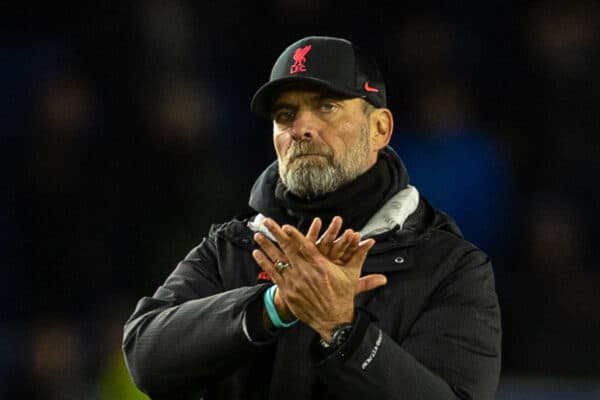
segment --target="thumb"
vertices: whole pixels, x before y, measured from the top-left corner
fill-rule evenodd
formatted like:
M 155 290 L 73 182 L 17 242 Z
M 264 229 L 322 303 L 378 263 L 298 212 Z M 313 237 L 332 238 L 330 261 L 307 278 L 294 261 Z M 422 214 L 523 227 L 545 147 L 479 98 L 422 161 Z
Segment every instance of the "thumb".
M 355 296 L 363 292 L 369 291 L 381 286 L 387 285 L 387 279 L 385 275 L 379 274 L 371 274 L 362 277 L 356 282 L 355 289 Z

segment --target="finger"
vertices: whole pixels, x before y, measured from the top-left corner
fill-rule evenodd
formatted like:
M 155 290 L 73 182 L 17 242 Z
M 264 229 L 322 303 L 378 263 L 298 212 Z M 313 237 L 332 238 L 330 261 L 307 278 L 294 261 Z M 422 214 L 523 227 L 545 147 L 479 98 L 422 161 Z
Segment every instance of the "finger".
M 360 293 L 372 290 L 378 287 L 383 286 L 387 284 L 387 279 L 385 275 L 379 274 L 372 274 L 361 277 L 356 283 L 355 290 L 355 295 L 358 295 Z
M 255 260 L 261 269 L 269 275 L 273 281 L 277 281 L 275 280 L 278 279 L 278 275 L 275 270 L 273 262 L 260 250 L 257 249 L 252 251 L 252 255 Z
M 354 233 L 351 229 L 347 229 L 339 238 L 335 240 L 331 249 L 329 253 L 329 258 L 332 260 L 336 260 L 340 259 L 345 253 L 352 241 L 354 237 Z
M 275 222 L 275 221 L 270 218 L 266 218 L 263 223 L 269 230 L 281 248 L 281 249 L 285 251 L 285 247 L 290 245 L 290 237 L 283 231 L 282 227 Z
M 321 237 L 317 242 L 317 246 L 319 250 L 323 255 L 328 256 L 334 241 L 337 237 L 342 226 L 343 222 L 342 218 L 338 216 L 335 216 L 326 230 Z
M 348 246 L 345 250 L 343 254 L 339 257 L 340 263 L 344 264 L 348 263 L 357 249 L 361 239 L 361 235 L 360 232 L 354 232 L 354 233 L 350 242 Z
M 313 243 L 317 241 L 320 230 L 321 230 L 322 224 L 321 220 L 317 217 L 318 218 L 314 218 L 309 228 L 306 236 L 308 240 L 309 240 Z
M 290 225 L 285 225 L 283 229 L 289 238 L 289 244 L 285 250 L 285 255 L 291 258 L 299 256 L 306 260 L 316 260 L 317 258 L 322 256 L 314 243 L 310 241 L 296 228 Z
M 264 255 L 269 258 L 272 263 L 276 263 L 277 262 L 285 259 L 284 255 L 278 247 L 270 240 L 266 236 L 258 232 L 254 234 L 254 239 L 261 249 Z
M 375 244 L 375 240 L 371 238 L 361 241 L 358 245 L 358 247 L 347 264 L 348 268 L 357 270 L 353 272 L 360 273 L 360 269 L 361 270 L 367 255 L 369 251 Z

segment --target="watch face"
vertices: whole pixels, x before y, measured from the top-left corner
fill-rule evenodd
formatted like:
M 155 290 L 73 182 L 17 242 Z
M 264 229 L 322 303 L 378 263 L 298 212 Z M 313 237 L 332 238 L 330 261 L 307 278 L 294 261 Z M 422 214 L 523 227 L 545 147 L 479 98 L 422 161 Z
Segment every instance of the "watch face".
M 343 325 L 337 326 L 334 330 L 332 334 L 332 345 L 336 347 L 341 346 L 348 338 L 352 329 L 352 325 L 350 324 L 345 324 Z

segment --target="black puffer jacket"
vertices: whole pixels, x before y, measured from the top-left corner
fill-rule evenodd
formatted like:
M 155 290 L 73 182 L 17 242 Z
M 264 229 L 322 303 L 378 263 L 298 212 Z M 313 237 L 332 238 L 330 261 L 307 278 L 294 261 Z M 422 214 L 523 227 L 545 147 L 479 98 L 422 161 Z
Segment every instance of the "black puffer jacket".
M 421 197 L 417 210 L 413 212 L 403 226 L 375 236 L 377 243 L 368 256 L 362 273 L 385 273 L 389 284 L 356 299 L 360 307 L 357 326 L 348 342 L 334 354 L 325 356 L 315 349 L 316 334 L 300 322 L 278 336 L 259 343 L 250 341 L 246 313 L 249 304 L 255 304 L 270 283 L 257 283 L 259 268 L 250 255 L 255 246 L 246 220 L 235 220 L 213 227 L 208 237 L 187 255 L 153 296 L 141 299 L 134 313 L 126 324 L 123 347 L 129 369 L 136 384 L 154 399 L 404 399 L 493 399 L 499 378 L 501 330 L 499 309 L 490 262 L 484 253 L 463 239 L 453 221 L 433 208 Z

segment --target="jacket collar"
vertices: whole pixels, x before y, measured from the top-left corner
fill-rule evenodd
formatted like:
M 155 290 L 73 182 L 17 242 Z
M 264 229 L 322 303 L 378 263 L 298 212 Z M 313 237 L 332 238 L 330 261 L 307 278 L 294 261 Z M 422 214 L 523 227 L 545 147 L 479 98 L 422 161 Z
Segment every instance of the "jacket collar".
M 363 238 L 378 235 L 397 228 L 401 229 L 407 218 L 416 210 L 419 203 L 419 193 L 415 187 L 408 185 L 406 188 L 401 190 L 386 202 L 370 219 L 360 231 Z M 272 240 L 276 241 L 270 232 L 264 225 L 265 216 L 259 212 L 254 219 L 248 222 L 247 226 L 254 232 L 260 232 L 264 234 Z

